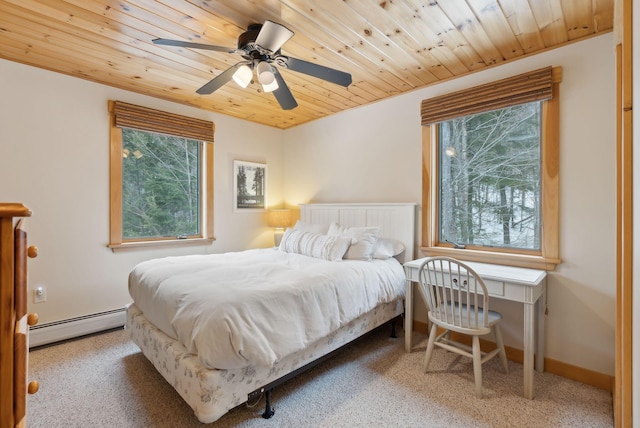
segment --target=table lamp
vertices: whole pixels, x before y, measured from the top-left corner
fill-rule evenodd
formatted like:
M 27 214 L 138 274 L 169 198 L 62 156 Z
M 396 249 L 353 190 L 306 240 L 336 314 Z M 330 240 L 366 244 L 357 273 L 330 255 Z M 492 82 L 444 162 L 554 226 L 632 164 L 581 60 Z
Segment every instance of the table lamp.
M 291 222 L 291 209 L 273 209 L 268 211 L 268 226 L 275 228 L 274 237 L 274 243 L 277 248 L 279 246 L 286 227 L 290 226 Z

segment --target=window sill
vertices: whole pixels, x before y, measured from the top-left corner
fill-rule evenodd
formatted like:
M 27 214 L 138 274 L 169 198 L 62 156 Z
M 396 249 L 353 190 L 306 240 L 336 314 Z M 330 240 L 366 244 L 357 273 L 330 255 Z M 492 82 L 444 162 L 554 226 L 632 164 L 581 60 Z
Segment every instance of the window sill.
M 455 258 L 464 261 L 495 264 L 535 269 L 539 269 L 549 271 L 553 271 L 557 265 L 561 263 L 561 259 L 546 258 L 542 256 L 536 256 L 520 254 L 510 254 L 481 251 L 469 249 L 457 249 L 446 247 L 419 247 L 425 257 L 434 256 L 446 256 Z
M 167 240 L 149 241 L 129 242 L 117 244 L 109 244 L 106 246 L 114 252 L 148 248 L 166 247 L 168 246 L 173 247 L 177 247 L 195 245 L 210 245 L 216 238 L 195 238 L 193 239 L 179 239 Z

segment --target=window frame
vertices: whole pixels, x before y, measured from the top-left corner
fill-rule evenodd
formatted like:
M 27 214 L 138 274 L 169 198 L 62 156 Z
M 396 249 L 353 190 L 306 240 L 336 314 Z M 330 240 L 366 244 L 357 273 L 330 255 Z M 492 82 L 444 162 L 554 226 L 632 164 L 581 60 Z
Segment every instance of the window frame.
M 552 67 L 552 77 L 553 97 L 542 101 L 541 129 L 541 188 L 542 234 L 540 251 L 522 250 L 507 248 L 491 248 L 476 246 L 467 246 L 463 249 L 454 248 L 453 244 L 439 242 L 438 237 L 438 187 L 439 181 L 437 164 L 438 160 L 438 123 L 426 124 L 422 126 L 422 206 L 422 233 L 420 250 L 427 256 L 448 256 L 468 261 L 499 264 L 548 270 L 553 270 L 561 261 L 559 257 L 559 86 L 562 76 L 561 67 Z M 495 106 L 485 110 L 494 110 Z
M 110 235 L 108 247 L 114 251 L 144 247 L 197 245 L 208 244 L 214 241 L 213 230 L 213 168 L 214 164 L 213 141 L 205 141 L 194 138 L 200 142 L 200 159 L 202 172 L 199 185 L 200 217 L 201 229 L 199 234 L 182 239 L 172 238 L 145 238 L 133 240 L 123 240 L 122 194 L 123 166 L 122 150 L 123 144 L 122 128 L 116 125 L 115 111 L 116 101 L 110 100 L 108 106 L 110 117 L 110 178 L 109 182 L 110 194 Z M 132 126 L 132 128 L 145 132 L 155 132 L 149 127 L 143 129 Z M 168 113 L 161 113 L 170 117 L 175 116 Z M 147 109 L 151 112 L 159 112 L 154 110 Z M 139 107 L 143 112 L 146 108 Z

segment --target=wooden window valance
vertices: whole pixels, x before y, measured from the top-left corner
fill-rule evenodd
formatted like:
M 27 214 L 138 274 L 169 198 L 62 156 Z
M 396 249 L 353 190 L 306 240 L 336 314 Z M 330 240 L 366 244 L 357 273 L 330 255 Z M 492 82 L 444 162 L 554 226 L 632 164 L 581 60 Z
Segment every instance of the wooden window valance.
M 546 100 L 553 98 L 553 70 L 550 66 L 544 68 L 487 84 L 424 100 L 421 104 L 421 124 L 425 126 L 455 118 L 530 102 Z
M 164 134 L 202 141 L 210 142 L 214 142 L 214 123 L 210 121 L 192 118 L 117 101 L 111 103 L 112 113 L 117 127 L 123 127 Z

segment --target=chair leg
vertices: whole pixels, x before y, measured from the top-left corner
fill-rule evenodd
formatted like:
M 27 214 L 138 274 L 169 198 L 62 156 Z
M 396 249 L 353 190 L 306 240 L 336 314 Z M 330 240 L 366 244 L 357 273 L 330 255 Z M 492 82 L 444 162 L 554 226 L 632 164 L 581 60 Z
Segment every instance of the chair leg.
M 425 354 L 425 357 L 423 365 L 423 370 L 426 374 L 432 355 L 435 345 L 435 340 L 437 336 L 437 325 L 433 322 L 432 325 Z
M 500 328 L 497 324 L 494 327 L 494 335 L 496 340 L 496 344 L 500 352 L 499 352 L 503 365 L 506 374 L 510 373 L 509 372 L 508 367 L 508 363 L 503 341 Z
M 482 366 L 482 357 L 479 338 L 476 334 L 472 338 L 472 347 L 473 363 L 475 383 L 475 394 L 477 398 L 482 398 Z

